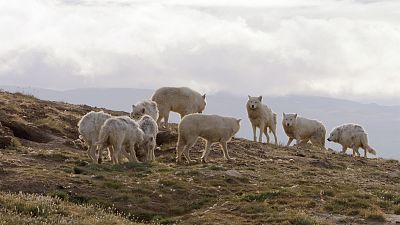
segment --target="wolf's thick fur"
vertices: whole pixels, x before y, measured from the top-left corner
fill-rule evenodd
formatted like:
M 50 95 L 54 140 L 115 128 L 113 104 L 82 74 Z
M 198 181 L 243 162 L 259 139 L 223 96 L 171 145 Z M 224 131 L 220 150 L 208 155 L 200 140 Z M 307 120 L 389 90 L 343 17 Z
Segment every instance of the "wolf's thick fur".
M 357 155 L 360 156 L 359 149 L 360 148 L 364 149 L 364 157 L 367 158 L 367 152 L 376 155 L 376 151 L 369 146 L 367 134 L 363 128 L 359 125 L 355 124 L 345 124 L 338 127 L 334 128 L 330 134 L 329 138 L 326 140 L 341 144 L 342 146 L 342 153 L 346 152 L 347 148 L 353 149 L 353 156 Z
M 159 116 L 159 111 L 157 105 L 157 103 L 151 100 L 144 100 L 137 103 L 135 104 L 137 105 L 132 105 L 132 110 L 130 114 L 131 118 L 135 120 L 139 120 L 143 115 L 147 115 L 151 116 L 154 120 L 157 120 Z
M 182 152 L 189 163 L 192 161 L 189 155 L 189 150 L 195 143 L 198 137 L 200 137 L 206 140 L 206 145 L 205 150 L 201 158 L 202 162 L 206 162 L 208 156 L 210 151 L 210 147 L 212 143 L 219 142 L 222 148 L 223 152 L 224 158 L 229 161 L 234 160 L 228 155 L 227 142 L 238 132 L 240 128 L 240 120 L 230 117 L 224 117 L 216 115 L 192 114 L 184 116 L 178 127 L 178 133 L 179 133 L 177 145 L 177 152 L 176 161 L 180 163 Z
M 137 144 L 137 155 L 142 162 L 155 161 L 155 156 L 154 151 L 156 147 L 156 138 L 158 131 L 158 127 L 156 122 L 152 117 L 148 115 L 144 115 L 138 122 L 140 128 L 144 133 L 144 138 L 143 142 Z
M 98 161 L 99 155 L 96 154 L 97 147 L 96 144 L 98 142 L 100 129 L 106 120 L 112 117 L 111 115 L 103 112 L 104 111 L 96 112 L 92 111 L 84 115 L 78 123 L 78 130 L 80 134 L 80 138 L 84 140 L 84 141 L 88 146 L 88 155 L 96 164 Z
M 297 144 L 306 143 L 310 141 L 315 145 L 325 148 L 325 140 L 326 130 L 324 125 L 320 121 L 314 120 L 309 119 L 301 117 L 296 114 L 287 114 L 283 113 L 283 117 L 282 124 L 285 132 L 289 138 L 287 144 L 288 147 L 295 138 Z
M 157 120 L 157 124 L 160 125 L 161 120 L 164 119 L 164 123 L 167 124 L 169 117 L 169 112 L 171 111 L 179 113 L 182 119 L 186 115 L 193 113 L 202 113 L 205 108 L 206 104 L 205 100 L 205 96 L 189 88 L 185 87 L 163 87 L 157 90 L 156 90 L 151 99 L 156 102 L 159 110 L 159 116 Z
M 257 126 L 260 130 L 259 138 L 259 142 L 262 142 L 262 136 L 264 133 L 267 139 L 267 144 L 271 140 L 269 139 L 268 130 L 273 133 L 275 140 L 275 144 L 277 144 L 276 128 L 277 124 L 277 115 L 266 105 L 262 104 L 262 96 L 254 97 L 248 96 L 248 100 L 246 106 L 248 114 L 249 119 L 252 125 L 253 133 L 253 140 L 255 141 L 257 140 L 256 133 Z
M 143 142 L 144 133 L 139 127 L 138 123 L 133 120 L 127 116 L 121 116 L 119 117 L 114 117 L 106 120 L 100 130 L 99 139 L 97 143 L 99 147 L 99 154 L 101 155 L 103 149 L 107 147 L 112 147 L 113 151 L 110 153 L 113 164 L 119 164 L 119 155 L 121 153 L 131 161 L 135 162 L 139 162 L 136 156 L 135 148 L 135 144 Z

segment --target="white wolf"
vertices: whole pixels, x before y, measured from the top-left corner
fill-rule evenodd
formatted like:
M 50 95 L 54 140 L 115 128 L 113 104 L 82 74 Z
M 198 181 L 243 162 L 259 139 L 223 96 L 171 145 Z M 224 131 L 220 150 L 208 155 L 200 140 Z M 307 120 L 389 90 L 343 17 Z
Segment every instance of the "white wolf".
M 103 149 L 107 147 L 112 147 L 113 151 L 109 148 L 112 161 L 115 164 L 119 164 L 119 158 L 121 153 L 131 161 L 135 162 L 139 162 L 136 156 L 135 148 L 135 144 L 143 142 L 144 133 L 139 127 L 138 123 L 133 120 L 127 116 L 120 116 L 118 117 L 114 117 L 106 120 L 100 130 L 99 139 L 97 143 L 99 147 L 99 154 L 101 155 Z M 127 150 L 129 153 L 128 155 Z
M 283 117 L 282 124 L 285 132 L 289 138 L 287 145 L 288 147 L 295 138 L 297 144 L 306 143 L 310 141 L 315 145 L 325 148 L 325 140 L 326 130 L 323 124 L 316 120 L 312 120 L 298 116 L 297 114 L 287 114 L 283 113 Z
M 357 153 L 358 156 L 360 156 L 359 149 L 360 148 L 364 149 L 364 157 L 367 158 L 367 152 L 376 155 L 376 151 L 369 146 L 367 134 L 363 128 L 359 125 L 353 124 L 347 124 L 334 128 L 327 140 L 338 143 L 342 145 L 342 153 L 346 152 L 347 148 L 353 148 L 353 157 Z
M 227 142 L 239 131 L 240 127 L 240 119 L 236 119 L 231 117 L 224 117 L 216 115 L 191 114 L 184 117 L 180 123 L 178 127 L 178 133 L 179 133 L 177 145 L 177 152 L 176 159 L 177 163 L 180 162 L 182 153 L 183 153 L 186 159 L 189 163 L 195 160 L 190 159 L 189 153 L 189 149 L 194 145 L 198 137 L 200 137 L 206 140 L 206 146 L 201 158 L 202 162 L 206 162 L 208 156 L 210 151 L 211 144 L 215 142 L 219 142 L 222 147 L 224 158 L 229 161 L 235 160 L 229 156 L 227 146 Z
M 157 105 L 157 103 L 151 100 L 144 100 L 137 103 L 135 104 L 137 105 L 132 105 L 132 110 L 130 114 L 131 118 L 135 120 L 139 120 L 143 115 L 147 115 L 151 116 L 154 120 L 157 120 L 159 116 L 159 111 Z
M 156 123 L 160 126 L 161 119 L 164 119 L 164 123 L 168 125 L 169 113 L 171 111 L 179 113 L 182 119 L 186 115 L 193 113 L 202 113 L 205 108 L 206 104 L 205 98 L 205 94 L 203 95 L 189 88 L 185 87 L 163 87 L 157 90 L 156 90 L 151 99 L 156 102 L 159 110 L 159 116 Z
M 248 114 L 249 119 L 252 125 L 253 131 L 253 140 L 256 141 L 257 139 L 256 134 L 256 130 L 257 126 L 260 129 L 259 142 L 262 142 L 262 136 L 264 133 L 267 139 L 268 144 L 270 139 L 269 140 L 268 130 L 273 133 L 275 140 L 275 144 L 277 144 L 276 128 L 277 124 L 277 115 L 266 105 L 262 104 L 262 96 L 254 97 L 248 96 L 248 100 L 246 106 Z
M 84 115 L 78 123 L 78 130 L 80 134 L 80 138 L 84 140 L 84 141 L 88 146 L 88 155 L 96 164 L 98 161 L 99 155 L 96 154 L 97 147 L 96 144 L 98 141 L 100 129 L 106 120 L 112 117 L 111 115 L 103 112 L 104 111 L 96 112 L 92 111 Z
M 144 138 L 143 142 L 137 144 L 138 153 L 137 151 L 137 153 L 140 159 L 143 157 L 139 156 L 144 156 L 141 161 L 145 161 L 146 162 L 155 160 L 155 156 L 154 151 L 156 147 L 156 138 L 158 131 L 158 127 L 156 122 L 152 117 L 148 115 L 144 115 L 138 122 L 140 128 L 144 133 Z

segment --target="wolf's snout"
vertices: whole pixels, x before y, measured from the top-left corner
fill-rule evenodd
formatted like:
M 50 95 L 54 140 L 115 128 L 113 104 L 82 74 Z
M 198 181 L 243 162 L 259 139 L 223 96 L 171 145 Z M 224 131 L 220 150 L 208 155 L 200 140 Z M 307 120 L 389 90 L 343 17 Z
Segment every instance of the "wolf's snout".
M 286 122 L 286 126 L 289 126 L 291 124 L 287 123 Z
M 329 138 L 327 138 L 327 141 L 331 141 L 331 139 Z

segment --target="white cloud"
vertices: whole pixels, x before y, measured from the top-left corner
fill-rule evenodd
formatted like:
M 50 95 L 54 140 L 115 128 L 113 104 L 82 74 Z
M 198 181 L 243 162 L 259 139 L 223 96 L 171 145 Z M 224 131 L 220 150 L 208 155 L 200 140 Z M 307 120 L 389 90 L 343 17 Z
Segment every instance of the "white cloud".
M 87 86 L 140 87 L 154 88 L 163 85 L 180 85 L 191 86 L 202 91 L 227 91 L 239 94 L 272 94 L 276 95 L 293 94 L 325 95 L 349 98 L 365 98 L 394 97 L 400 95 L 400 59 L 397 55 L 400 50 L 400 17 L 397 12 L 400 8 L 400 3 L 393 1 L 379 1 L 287 0 L 277 2 L 256 0 L 252 1 L 237 0 L 233 1 L 184 1 L 180 0 L 148 1 L 81 1 L 77 0 L 51 1 L 22 1 L 0 2 L 0 26 L 2 30 L 0 37 L 0 82 L 9 84 L 28 85 L 62 89 Z

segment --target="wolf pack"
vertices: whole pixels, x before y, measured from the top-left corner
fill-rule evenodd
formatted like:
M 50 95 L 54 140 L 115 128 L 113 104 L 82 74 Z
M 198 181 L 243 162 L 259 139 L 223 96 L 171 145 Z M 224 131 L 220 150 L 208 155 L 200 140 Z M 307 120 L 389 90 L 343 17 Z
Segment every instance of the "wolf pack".
M 227 144 L 240 129 L 240 119 L 216 115 L 202 114 L 206 106 L 206 96 L 199 93 L 187 87 L 163 87 L 156 90 L 150 99 L 141 101 L 132 106 L 130 116 L 113 116 L 102 111 L 96 112 L 92 111 L 83 116 L 78 124 L 78 130 L 81 138 L 88 147 L 88 156 L 95 163 L 102 163 L 102 154 L 107 149 L 109 158 L 114 165 L 122 162 L 124 157 L 131 162 L 150 162 L 156 160 L 155 154 L 157 133 L 161 127 L 168 129 L 169 112 L 179 113 L 181 119 L 178 125 L 178 140 L 176 146 L 176 163 L 181 162 L 182 154 L 188 163 L 197 161 L 190 158 L 189 152 L 199 137 L 205 139 L 205 148 L 201 157 L 201 162 L 207 163 L 212 143 L 220 143 L 224 159 L 231 162 L 236 160 L 229 156 Z M 353 156 L 360 156 L 359 149 L 364 149 L 364 157 L 369 153 L 375 155 L 376 151 L 369 146 L 367 134 L 361 125 L 353 124 L 345 124 L 334 128 L 326 140 L 326 129 L 323 123 L 317 120 L 302 117 L 295 113 L 283 113 L 282 126 L 288 138 L 287 147 L 295 140 L 297 145 L 310 143 L 325 151 L 325 140 L 342 145 L 342 154 L 349 148 L 353 150 Z M 262 102 L 262 96 L 256 97 L 249 96 L 246 106 L 248 117 L 251 123 L 253 132 L 253 141 L 257 142 L 257 127 L 259 131 L 258 142 L 262 142 L 264 135 L 269 144 L 271 133 L 274 138 L 274 144 L 278 145 L 277 132 L 277 114 L 270 108 Z

